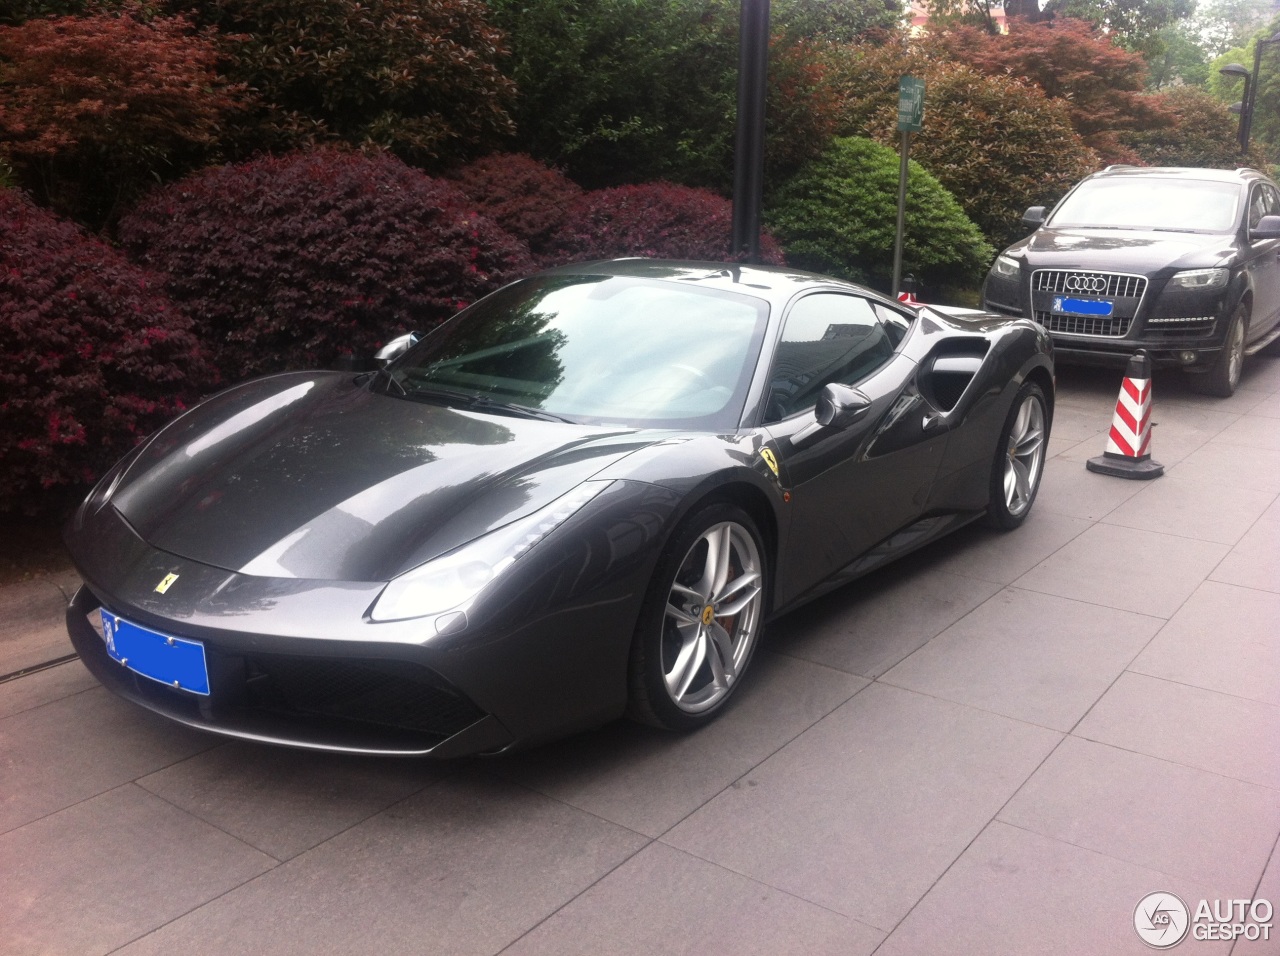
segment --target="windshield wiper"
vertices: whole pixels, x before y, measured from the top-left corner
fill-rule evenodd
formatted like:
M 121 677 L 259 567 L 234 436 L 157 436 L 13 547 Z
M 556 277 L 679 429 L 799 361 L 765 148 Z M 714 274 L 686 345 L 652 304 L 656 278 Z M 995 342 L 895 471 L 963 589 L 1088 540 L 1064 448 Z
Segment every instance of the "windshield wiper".
M 496 400 L 484 394 L 470 394 L 426 386 L 422 386 L 406 392 L 402 391 L 408 398 L 435 402 L 446 406 L 493 412 L 531 419 L 564 423 L 581 424 L 574 419 L 521 404 Z
M 528 406 L 515 403 L 496 400 L 484 395 L 476 395 L 470 399 L 469 408 L 511 414 L 516 416 L 539 420 L 575 424 L 579 424 L 574 419 Z

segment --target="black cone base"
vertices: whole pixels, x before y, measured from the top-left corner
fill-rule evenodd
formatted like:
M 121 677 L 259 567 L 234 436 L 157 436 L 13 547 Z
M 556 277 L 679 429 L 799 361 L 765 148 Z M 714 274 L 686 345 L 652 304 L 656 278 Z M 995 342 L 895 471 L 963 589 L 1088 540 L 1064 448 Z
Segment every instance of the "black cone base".
M 1148 480 L 1163 476 L 1164 466 L 1147 456 L 1136 458 L 1105 453 L 1101 456 L 1089 459 L 1086 463 L 1087 470 L 1093 472 L 1118 477 L 1141 480 Z

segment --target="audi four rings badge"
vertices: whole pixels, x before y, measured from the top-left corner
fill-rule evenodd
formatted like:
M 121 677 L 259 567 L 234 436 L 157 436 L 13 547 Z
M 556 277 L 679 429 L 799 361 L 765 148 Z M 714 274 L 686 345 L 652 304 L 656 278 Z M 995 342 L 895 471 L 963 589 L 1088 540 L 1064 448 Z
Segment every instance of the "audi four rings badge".
M 1086 276 L 1072 275 L 1067 277 L 1064 284 L 1067 290 L 1076 292 L 1103 293 L 1107 287 L 1107 278 L 1100 276 Z

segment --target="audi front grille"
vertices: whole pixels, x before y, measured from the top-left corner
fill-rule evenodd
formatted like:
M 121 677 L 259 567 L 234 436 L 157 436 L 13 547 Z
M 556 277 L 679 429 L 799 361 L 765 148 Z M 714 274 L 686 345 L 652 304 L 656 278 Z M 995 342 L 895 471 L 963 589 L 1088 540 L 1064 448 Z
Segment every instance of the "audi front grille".
M 1031 285 L 1034 318 L 1051 332 L 1068 335 L 1119 338 L 1128 333 L 1147 289 L 1147 277 L 1129 274 L 1068 270 L 1038 270 L 1032 274 Z M 1052 300 L 1056 296 L 1071 296 L 1111 301 L 1113 310 L 1110 316 L 1090 316 L 1067 314 L 1053 311 Z

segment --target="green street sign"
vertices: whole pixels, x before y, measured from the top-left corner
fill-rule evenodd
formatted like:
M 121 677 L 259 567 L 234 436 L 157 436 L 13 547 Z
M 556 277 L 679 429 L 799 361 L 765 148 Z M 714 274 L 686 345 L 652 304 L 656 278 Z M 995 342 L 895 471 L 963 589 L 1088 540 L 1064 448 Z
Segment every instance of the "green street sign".
M 908 76 L 902 76 L 900 80 L 898 108 L 898 131 L 903 132 L 919 132 L 923 124 L 925 84 L 923 80 Z

